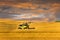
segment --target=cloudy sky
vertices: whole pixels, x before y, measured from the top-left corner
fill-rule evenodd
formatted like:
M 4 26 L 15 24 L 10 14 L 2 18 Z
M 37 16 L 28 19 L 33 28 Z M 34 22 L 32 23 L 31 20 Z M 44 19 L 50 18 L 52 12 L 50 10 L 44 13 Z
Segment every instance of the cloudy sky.
M 27 19 L 36 20 L 43 20 L 41 19 L 45 20 L 43 19 L 49 19 L 51 21 L 52 20 L 56 20 L 54 19 L 59 20 L 60 20 L 60 0 L 0 0 L 0 18 L 5 18 L 12 19 L 23 20 Z

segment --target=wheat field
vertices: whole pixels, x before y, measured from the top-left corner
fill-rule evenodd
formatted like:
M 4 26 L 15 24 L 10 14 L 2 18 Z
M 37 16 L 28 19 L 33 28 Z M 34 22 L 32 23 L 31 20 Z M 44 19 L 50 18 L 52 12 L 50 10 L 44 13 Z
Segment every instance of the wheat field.
M 4 20 L 0 19 L 0 40 L 60 40 L 60 22 L 31 22 L 33 23 L 29 24 L 29 27 L 33 28 L 34 27 L 36 29 L 18 29 L 19 25 L 25 22 L 29 22 L 27 21 L 21 20 L 23 21 L 19 20 L 21 21 L 11 20 Z

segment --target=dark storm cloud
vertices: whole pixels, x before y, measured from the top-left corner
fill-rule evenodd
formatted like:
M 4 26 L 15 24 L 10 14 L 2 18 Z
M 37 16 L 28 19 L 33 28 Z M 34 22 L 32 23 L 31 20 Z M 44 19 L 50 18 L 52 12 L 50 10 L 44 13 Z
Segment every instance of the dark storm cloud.
M 12 15 L 19 15 L 23 13 L 24 15 L 24 13 L 28 13 L 33 12 L 29 9 L 20 8 L 16 8 L 6 5 L 2 5 L 4 6 L 0 6 L 0 18 L 13 18 L 14 16 Z
M 36 10 L 37 11 L 37 10 L 51 11 L 52 10 L 53 11 L 52 9 L 55 7 L 51 7 L 51 6 L 53 3 L 57 3 L 60 4 L 60 0 L 0 0 L 0 2 L 10 2 L 10 3 L 13 2 L 14 3 L 15 2 L 16 4 L 18 4 L 18 3 L 27 3 L 28 2 L 28 3 L 31 2 L 35 4 L 37 3 L 37 4 L 39 7 L 35 9 L 30 9 L 29 8 L 27 9 L 24 7 L 22 6 L 22 8 L 18 8 L 18 7 L 15 8 L 15 7 L 13 7 L 9 5 L 3 5 L 3 6 L 0 6 L 0 18 L 14 18 L 14 16 L 11 15 L 20 15 L 20 14 L 24 14 L 24 13 L 37 13 L 37 12 L 34 12 L 32 10 Z M 60 20 L 60 12 L 59 9 L 60 7 L 57 9 L 58 11 L 56 13 L 57 20 Z M 48 4 L 48 3 L 51 3 L 51 4 Z M 44 6 L 46 4 L 46 6 Z M 56 9 L 54 11 L 56 11 Z M 34 17 L 33 19 L 35 19 Z M 45 13 L 45 12 L 42 12 Z M 36 18 L 36 19 L 38 19 Z M 44 3 L 44 4 L 43 4 Z M 11 4 L 12 5 L 12 4 Z M 19 4 L 20 5 L 20 4 Z M 23 5 L 23 4 L 22 5 Z M 48 5 L 47 4 L 48 4 Z M 54 5 L 55 5 L 55 4 Z M 17 5 L 16 5 L 17 6 Z M 33 7 L 33 6 L 32 6 Z M 50 10 L 51 9 L 51 10 Z M 50 13 L 50 12 L 49 12 Z M 39 19 L 39 18 L 38 18 Z
M 36 13 L 38 12 L 33 12 L 30 10 L 22 8 L 15 8 L 10 6 L 4 5 L 5 6 L 0 6 L 0 18 L 11 18 L 12 19 L 17 18 L 21 20 L 20 17 L 13 16 L 13 15 L 17 15 L 17 16 L 21 14 L 30 13 L 28 14 L 32 13 Z M 59 20 L 60 18 L 60 11 L 58 9 L 56 13 L 57 20 Z M 40 10 L 50 10 L 46 8 L 48 7 L 44 8 L 40 8 L 35 11 Z M 30 20 L 38 19 L 40 18 L 34 18 Z M 44 11 L 41 13 L 46 13 Z M 52 9 L 54 8 L 49 8 Z M 49 11 L 49 13 L 50 13 L 50 12 Z
M 3 5 L 5 6 L 0 6 L 0 18 L 10 18 L 14 17 L 10 15 L 15 15 L 13 14 L 18 15 L 14 12 L 14 8 L 10 7 L 11 6 Z
M 39 3 L 52 3 L 57 2 L 55 3 L 60 3 L 60 0 L 0 0 L 0 2 L 17 2 L 18 4 L 18 2 L 22 3 L 27 2 Z

